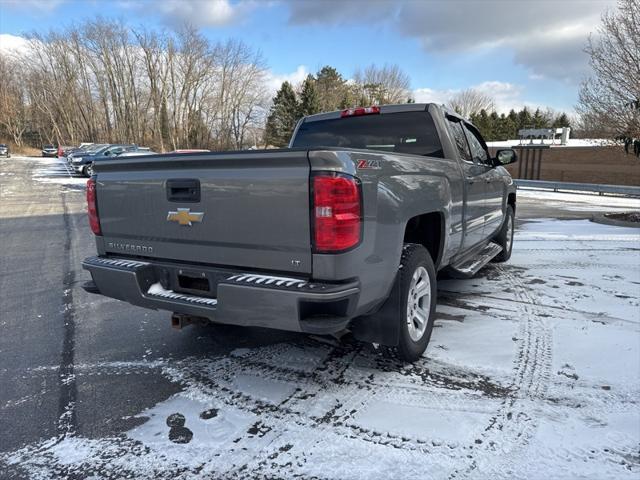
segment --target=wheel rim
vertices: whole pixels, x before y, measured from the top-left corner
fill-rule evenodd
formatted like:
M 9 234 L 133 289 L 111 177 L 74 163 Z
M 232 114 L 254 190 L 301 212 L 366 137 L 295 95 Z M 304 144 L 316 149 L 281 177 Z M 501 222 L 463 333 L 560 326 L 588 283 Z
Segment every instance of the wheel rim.
M 87 172 L 88 176 L 92 176 L 93 174 L 93 169 L 91 165 L 90 164 L 87 168 Z
M 514 231 L 513 224 L 513 220 L 510 214 L 507 218 L 506 244 L 507 253 L 511 251 L 512 246 Z
M 431 288 L 430 279 L 427 270 L 421 266 L 414 271 L 409 289 L 407 305 L 407 327 L 410 338 L 414 341 L 419 341 L 423 336 L 427 327 L 431 306 Z

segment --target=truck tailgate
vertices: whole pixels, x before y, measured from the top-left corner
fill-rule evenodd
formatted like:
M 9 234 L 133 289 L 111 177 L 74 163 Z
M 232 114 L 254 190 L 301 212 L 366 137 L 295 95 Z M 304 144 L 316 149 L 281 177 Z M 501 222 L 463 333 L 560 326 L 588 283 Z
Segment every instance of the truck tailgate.
M 103 237 L 99 238 L 105 253 L 117 253 L 224 266 L 304 273 L 311 273 L 311 249 L 309 199 L 309 164 L 306 150 L 289 150 L 216 154 L 212 153 L 136 157 L 102 162 L 95 167 L 98 210 Z

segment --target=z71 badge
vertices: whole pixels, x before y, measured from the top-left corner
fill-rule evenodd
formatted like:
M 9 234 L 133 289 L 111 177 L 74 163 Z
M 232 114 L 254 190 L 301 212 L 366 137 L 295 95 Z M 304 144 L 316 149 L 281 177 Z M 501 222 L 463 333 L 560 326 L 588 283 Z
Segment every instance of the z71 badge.
M 381 169 L 380 162 L 377 160 L 362 160 L 362 159 L 357 161 L 357 169 Z

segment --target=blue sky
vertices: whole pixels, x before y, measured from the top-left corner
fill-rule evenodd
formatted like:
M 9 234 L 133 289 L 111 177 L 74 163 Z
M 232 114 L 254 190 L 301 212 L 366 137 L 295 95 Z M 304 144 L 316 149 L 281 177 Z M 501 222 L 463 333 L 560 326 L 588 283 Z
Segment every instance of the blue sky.
M 285 79 L 296 82 L 326 64 L 334 66 L 348 79 L 356 68 L 372 64 L 397 64 L 410 76 L 414 95 L 418 101 L 446 101 L 447 97 L 461 89 L 474 87 L 493 95 L 500 110 L 527 105 L 571 111 L 575 105 L 580 81 L 589 73 L 587 58 L 582 51 L 589 33 L 596 31 L 600 16 L 605 9 L 615 7 L 615 0 L 414 0 L 393 2 L 380 0 L 287 0 L 273 1 L 241 0 L 0 0 L 0 50 L 15 43 L 27 32 L 56 29 L 99 16 L 119 18 L 134 26 L 169 28 L 187 22 L 195 25 L 211 40 L 240 39 L 263 53 L 274 86 Z

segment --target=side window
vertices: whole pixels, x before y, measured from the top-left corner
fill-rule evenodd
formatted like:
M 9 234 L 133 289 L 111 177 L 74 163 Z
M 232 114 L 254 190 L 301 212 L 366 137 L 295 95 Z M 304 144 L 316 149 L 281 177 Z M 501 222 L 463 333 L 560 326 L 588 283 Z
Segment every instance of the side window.
M 460 156 L 462 160 L 469 162 L 473 161 L 470 153 L 469 146 L 465 137 L 461 122 L 457 121 L 448 120 L 449 125 L 451 133 L 453 134 L 454 140 Z
M 484 146 L 484 143 L 479 135 L 472 126 L 471 128 L 465 124 L 464 129 L 469 143 L 473 160 L 483 164 L 488 164 L 489 155 L 487 151 Z

